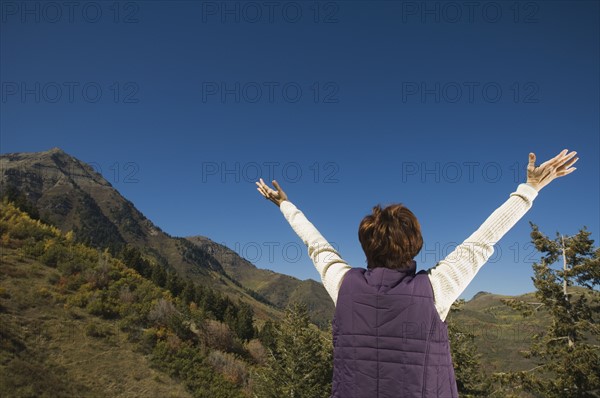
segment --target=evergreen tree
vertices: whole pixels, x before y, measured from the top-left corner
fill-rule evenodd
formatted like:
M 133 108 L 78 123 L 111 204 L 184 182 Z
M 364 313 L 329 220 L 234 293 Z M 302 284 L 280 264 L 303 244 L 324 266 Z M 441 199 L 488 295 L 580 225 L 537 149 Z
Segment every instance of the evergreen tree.
M 201 285 L 198 285 L 196 289 L 196 299 L 198 300 L 197 304 L 203 309 L 205 313 L 209 313 L 214 315 L 215 309 L 215 304 L 217 299 L 212 289 Z
M 310 398 L 329 397 L 331 390 L 332 368 L 332 350 L 331 339 L 324 337 L 323 333 L 315 326 L 310 324 L 306 307 L 295 304 L 287 309 L 284 320 L 276 329 L 276 350 L 272 351 L 266 367 L 256 374 L 256 385 L 254 391 L 255 397 L 266 398 Z
M 154 265 L 153 268 L 151 275 L 151 279 L 157 286 L 161 287 L 165 287 L 167 280 L 167 274 L 163 267 L 160 265 Z
M 15 207 L 28 214 L 31 218 L 36 220 L 40 219 L 40 215 L 38 210 L 36 206 L 28 200 L 26 195 L 16 187 L 12 185 L 6 185 L 4 189 L 3 195 L 3 200 L 14 203 Z
M 447 320 L 449 338 L 458 391 L 461 397 L 467 398 L 488 397 L 490 393 L 490 384 L 485 375 L 481 369 L 480 357 L 474 344 L 475 335 L 467 330 L 461 327 L 458 322 L 453 320 L 453 314 L 461 311 L 464 304 L 464 300 L 458 300 L 452 305 L 450 314 Z
M 238 305 L 238 309 L 236 321 L 235 326 L 235 331 L 238 337 L 246 341 L 248 341 L 254 337 L 254 313 L 252 307 L 248 304 L 244 303 L 240 301 Z
M 190 304 L 192 302 L 196 302 L 197 298 L 196 300 L 195 294 L 196 296 L 194 284 L 189 280 L 188 279 L 185 283 L 184 288 L 182 292 L 182 299 L 186 304 Z
M 556 239 L 550 239 L 539 231 L 537 226 L 531 222 L 532 229 L 531 238 L 536 248 L 542 255 L 539 263 L 533 263 L 534 275 L 533 279 L 536 290 L 536 298 L 540 301 L 539 311 L 543 311 L 551 321 L 549 328 L 534 337 L 532 345 L 526 356 L 535 359 L 537 366 L 527 371 L 496 375 L 499 381 L 512 387 L 546 397 L 600 397 L 600 347 L 599 343 L 600 329 L 599 321 L 600 295 L 594 288 L 600 284 L 600 248 L 594 249 L 590 234 L 585 227 L 573 236 L 562 236 L 557 233 Z M 533 312 L 524 302 L 509 301 L 505 302 L 526 316 Z M 560 265 L 552 267 L 556 262 Z
M 180 278 L 178 277 L 176 272 L 172 271 L 167 273 L 166 282 L 165 288 L 171 292 L 175 297 L 179 296 L 182 290 L 183 290 L 183 286 Z
M 236 330 L 237 314 L 237 309 L 236 307 L 232 305 L 228 305 L 225 310 L 224 314 L 222 315 L 222 319 L 224 323 L 228 325 L 231 330 L 234 331 Z
M 261 342 L 266 349 L 274 352 L 276 349 L 276 328 L 275 324 L 271 321 L 267 320 L 259 332 L 258 337 Z
M 214 296 L 215 298 L 212 310 L 212 312 L 218 321 L 225 321 L 225 316 L 229 307 L 230 307 L 230 314 L 231 312 L 234 318 L 236 309 L 230 299 L 226 296 L 219 292 L 214 292 Z
M 134 269 L 142 276 L 147 279 L 151 279 L 152 273 L 152 267 L 148 261 L 143 258 L 141 252 L 136 247 L 131 245 L 125 246 L 119 255 L 123 262 L 129 267 Z

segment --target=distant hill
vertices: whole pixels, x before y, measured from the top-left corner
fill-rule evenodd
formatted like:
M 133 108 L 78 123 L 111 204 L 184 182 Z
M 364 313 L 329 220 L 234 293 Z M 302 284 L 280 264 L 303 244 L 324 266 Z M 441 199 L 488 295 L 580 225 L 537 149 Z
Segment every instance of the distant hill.
M 470 300 L 465 303 L 462 310 L 458 312 L 451 312 L 448 319 L 457 320 L 460 326 L 475 334 L 475 342 L 478 352 L 481 356 L 481 363 L 487 373 L 513 371 L 530 369 L 536 365 L 533 361 L 524 357 L 521 353 L 529 348 L 534 335 L 546 329 L 549 325 L 549 320 L 543 312 L 537 312 L 540 306 L 533 292 L 517 296 L 500 295 L 486 292 L 479 292 Z M 532 316 L 524 317 L 502 302 L 502 300 L 521 300 L 529 303 L 534 311 Z M 582 294 L 590 295 L 589 290 L 579 287 L 569 287 L 570 291 L 575 299 Z
M 293 277 L 259 269 L 240 257 L 234 252 L 203 237 L 187 238 L 169 236 L 136 209 L 135 205 L 126 199 L 104 178 L 89 165 L 66 153 L 58 147 L 48 151 L 33 153 L 13 153 L 0 155 L 0 198 L 8 192 L 16 192 L 24 196 L 39 213 L 41 219 L 56 226 L 64 232 L 72 230 L 77 239 L 97 248 L 111 248 L 114 254 L 129 244 L 135 246 L 147 256 L 167 269 L 175 270 L 184 280 L 189 279 L 200 284 L 207 284 L 231 296 L 249 303 L 253 308 L 257 317 L 264 319 L 279 319 L 283 308 L 292 301 L 305 302 L 312 310 L 311 315 L 314 322 L 324 326 L 333 314 L 333 304 L 322 285 L 313 281 L 301 281 Z

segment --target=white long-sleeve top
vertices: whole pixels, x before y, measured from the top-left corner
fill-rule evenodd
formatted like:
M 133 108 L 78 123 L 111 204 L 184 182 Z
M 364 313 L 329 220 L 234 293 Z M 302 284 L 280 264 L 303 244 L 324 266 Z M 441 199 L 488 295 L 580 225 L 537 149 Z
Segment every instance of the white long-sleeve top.
M 444 321 L 452 304 L 466 288 L 479 270 L 487 261 L 494 252 L 494 246 L 523 216 L 531 207 L 534 200 L 538 193 L 536 189 L 524 183 L 519 185 L 516 191 L 510 194 L 509 198 L 487 218 L 479 228 L 443 260 L 427 271 L 433 291 L 435 306 L 442 320 Z M 320 275 L 325 288 L 331 297 L 335 305 L 341 284 L 346 273 L 351 267 L 328 242 L 296 206 L 289 201 L 283 201 L 280 206 L 280 210 L 293 229 L 307 247 L 309 255 Z

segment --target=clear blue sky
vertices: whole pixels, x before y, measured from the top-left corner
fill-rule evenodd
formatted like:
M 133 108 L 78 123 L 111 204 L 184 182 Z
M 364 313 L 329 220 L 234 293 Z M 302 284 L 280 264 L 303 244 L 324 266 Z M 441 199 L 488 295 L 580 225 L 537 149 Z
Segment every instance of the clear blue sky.
M 254 186 L 257 177 L 277 179 L 293 201 L 353 266 L 365 266 L 365 258 L 357 238 L 358 223 L 373 205 L 400 202 L 412 209 L 421 222 L 426 246 L 416 259 L 420 269 L 432 266 L 471 233 L 524 179 L 525 161 L 532 150 L 542 162 L 566 147 L 579 152 L 578 171 L 542 190 L 530 212 L 497 244 L 497 252 L 462 296 L 468 299 L 479 290 L 510 294 L 532 291 L 531 262 L 538 257 L 529 243 L 529 220 L 538 224 L 543 232 L 572 234 L 586 224 L 596 240 L 600 231 L 599 3 L 595 1 L 470 2 L 352 1 L 315 2 L 161 1 L 47 3 L 2 1 L 0 11 L 1 153 L 41 151 L 57 146 L 80 159 L 93 164 L 119 191 L 162 229 L 175 236 L 201 234 L 232 248 L 259 266 L 303 278 L 319 279 L 301 243 L 275 206 L 261 198 Z

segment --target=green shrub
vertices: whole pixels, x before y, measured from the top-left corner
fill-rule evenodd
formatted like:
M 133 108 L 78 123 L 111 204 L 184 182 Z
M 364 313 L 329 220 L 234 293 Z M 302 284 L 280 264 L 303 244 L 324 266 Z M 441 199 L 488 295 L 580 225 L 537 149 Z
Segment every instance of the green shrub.
M 103 338 L 113 334 L 112 333 L 109 328 L 94 321 L 91 321 L 93 322 L 87 324 L 85 331 L 86 335 L 89 336 L 99 338 Z
M 172 349 L 166 341 L 159 341 L 153 350 L 152 359 L 153 364 L 162 370 L 183 381 L 188 389 L 192 392 L 193 396 L 199 398 L 241 398 L 244 396 L 241 391 L 239 386 L 232 382 L 227 380 L 220 374 L 214 371 L 209 364 L 205 362 L 205 358 L 197 348 L 192 346 L 184 346 L 178 349 Z
M 44 241 L 40 241 L 36 240 L 32 237 L 23 240 L 22 252 L 27 255 L 38 258 L 43 255 L 44 251 L 44 245 L 45 247 Z
M 67 248 L 61 243 L 54 240 L 46 241 L 46 247 L 43 254 L 39 258 L 41 262 L 48 266 L 55 267 L 57 266 L 59 262 L 65 262 L 69 257 L 69 253 Z
M 53 273 L 48 276 L 48 282 L 53 285 L 55 285 L 60 281 L 61 277 L 59 273 Z
M 106 289 L 101 291 L 94 291 L 90 297 L 88 302 L 86 308 L 91 314 L 104 317 L 105 318 L 113 318 L 118 315 L 117 309 L 118 303 L 114 298 L 110 297 Z
M 79 273 L 83 271 L 84 267 L 79 261 L 72 259 L 67 259 L 69 260 L 60 261 L 58 264 L 57 269 L 61 271 L 64 275 L 73 275 L 77 273 Z

